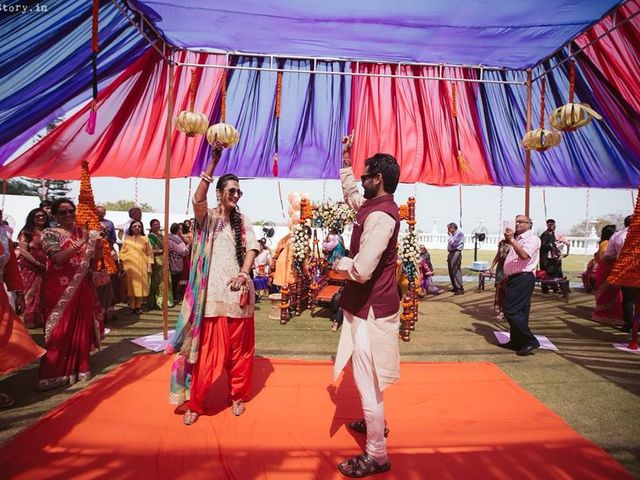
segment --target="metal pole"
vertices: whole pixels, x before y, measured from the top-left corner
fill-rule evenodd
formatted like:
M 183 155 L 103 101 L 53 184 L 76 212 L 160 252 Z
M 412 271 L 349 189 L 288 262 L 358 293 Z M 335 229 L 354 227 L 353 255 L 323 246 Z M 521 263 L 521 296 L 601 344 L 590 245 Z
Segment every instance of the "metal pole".
M 162 318 L 163 338 L 166 341 L 168 337 L 168 295 L 169 273 L 169 241 L 168 237 L 169 231 L 169 206 L 170 184 L 171 173 L 170 169 L 171 153 L 171 141 L 173 117 L 173 110 L 174 66 L 171 53 L 169 56 L 169 74 L 168 85 L 166 138 L 165 155 L 165 191 L 164 214 L 163 256 L 163 293 L 162 306 L 163 314 Z
M 525 215 L 529 218 L 530 208 L 530 199 L 531 165 L 531 153 L 529 149 L 525 149 Z M 532 74 L 531 69 L 527 69 L 527 101 L 526 124 L 526 130 L 528 133 L 531 129 L 532 97 L 532 89 L 531 85 L 532 81 Z

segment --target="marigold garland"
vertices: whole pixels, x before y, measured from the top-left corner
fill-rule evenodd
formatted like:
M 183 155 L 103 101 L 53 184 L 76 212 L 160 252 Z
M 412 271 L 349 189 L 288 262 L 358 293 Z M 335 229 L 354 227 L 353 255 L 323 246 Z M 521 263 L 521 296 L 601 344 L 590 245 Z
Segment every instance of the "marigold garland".
M 607 281 L 611 284 L 628 287 L 640 288 L 640 185 L 638 189 L 639 194 L 636 203 L 630 226 L 629 225 L 626 239 L 619 256 L 613 266 Z
M 222 77 L 221 84 L 221 109 L 220 122 L 225 124 L 226 116 L 226 107 L 227 85 L 227 76 L 228 72 L 225 70 Z
M 80 188 L 76 213 L 76 222 L 79 227 L 87 226 L 89 230 L 100 231 L 101 227 L 97 212 L 93 193 L 90 178 L 88 162 L 84 161 L 81 164 L 81 171 Z M 117 268 L 110 254 L 110 244 L 106 238 L 102 238 L 103 261 L 108 273 L 112 274 L 117 272 Z

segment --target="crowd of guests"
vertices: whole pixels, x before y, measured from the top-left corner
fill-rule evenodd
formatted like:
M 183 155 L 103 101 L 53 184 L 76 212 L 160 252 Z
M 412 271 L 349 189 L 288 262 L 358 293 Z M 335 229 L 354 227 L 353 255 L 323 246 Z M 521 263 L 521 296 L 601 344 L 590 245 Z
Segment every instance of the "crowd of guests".
M 2 316 L 0 327 L 0 352 L 1 374 L 7 373 L 34 359 L 33 354 L 40 357 L 38 390 L 47 390 L 89 379 L 91 375 L 90 353 L 98 347 L 106 332 L 105 322 L 115 319 L 115 304 L 128 302 L 128 315 L 139 315 L 144 307 L 150 310 L 163 307 L 163 236 L 158 219 L 151 220 L 146 236 L 139 207 L 129 210 L 130 219 L 120 233 L 106 216 L 104 206 L 96 207 L 102 231 L 89 231 L 87 226 L 77 226 L 75 203 L 68 199 L 60 198 L 52 202 L 43 200 L 38 208 L 31 210 L 14 241 L 12 229 L 0 226 L 0 276 L 4 281 L 0 294 Z M 168 290 L 169 306 L 180 302 L 186 286 L 190 264 L 190 251 L 193 238 L 191 219 L 180 224 L 172 224 L 169 237 L 170 276 Z M 25 328 L 40 329 L 44 332 L 44 350 L 36 346 Z M 105 256 L 112 256 L 117 269 L 109 275 L 105 266 Z M 0 394 L 0 408 L 12 405 L 15 401 L 6 394 Z M 6 357 L 10 354 L 16 357 L 12 360 Z M 23 315 L 21 320 L 15 313 Z

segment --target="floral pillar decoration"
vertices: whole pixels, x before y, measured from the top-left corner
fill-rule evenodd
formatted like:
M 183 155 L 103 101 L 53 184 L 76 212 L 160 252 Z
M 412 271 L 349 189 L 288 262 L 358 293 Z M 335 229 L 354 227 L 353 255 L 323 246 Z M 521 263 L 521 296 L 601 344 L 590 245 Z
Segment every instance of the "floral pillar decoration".
M 631 222 L 628 228 L 627 236 L 619 256 L 614 264 L 607 280 L 609 284 L 634 288 L 635 290 L 635 315 L 633 323 L 631 338 L 628 347 L 631 350 L 638 350 L 638 331 L 640 327 L 640 185 L 639 192 Z
M 76 222 L 79 227 L 87 226 L 89 230 L 98 231 L 102 229 L 98 216 L 91 184 L 88 162 L 84 161 L 81 164 L 81 175 L 79 195 L 76 216 Z M 101 240 L 102 244 L 103 258 L 96 266 L 96 270 L 106 269 L 109 274 L 113 274 L 117 272 L 117 267 L 113 259 L 110 254 L 111 248 L 107 239 L 103 237 Z
M 417 238 L 415 230 L 415 197 L 409 197 L 407 205 L 400 206 L 399 210 L 400 220 L 406 220 L 408 227 L 408 233 L 401 238 L 399 252 L 402 264 L 402 269 L 408 278 L 409 284 L 406 295 L 401 300 L 402 311 L 400 315 L 400 336 L 402 340 L 406 342 L 410 341 L 410 332 L 415 329 L 415 324 L 418 318 L 418 300 L 416 280 L 417 278 L 417 264 L 419 256 Z

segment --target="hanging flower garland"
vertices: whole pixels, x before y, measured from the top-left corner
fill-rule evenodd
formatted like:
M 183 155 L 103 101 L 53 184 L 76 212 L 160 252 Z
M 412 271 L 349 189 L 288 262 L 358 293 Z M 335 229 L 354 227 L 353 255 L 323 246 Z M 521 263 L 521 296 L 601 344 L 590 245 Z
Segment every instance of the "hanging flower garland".
M 328 230 L 335 229 L 340 233 L 342 233 L 347 225 L 354 222 L 356 212 L 344 202 L 339 201 L 335 202 L 331 201 L 326 201 L 314 206 L 314 210 L 313 223 L 316 227 Z
M 417 274 L 417 265 L 419 257 L 418 242 L 416 232 L 410 229 L 406 234 L 401 237 L 398 253 L 402 263 L 402 269 L 407 276 L 410 283 L 416 280 Z
M 308 220 L 293 227 L 293 238 L 292 242 L 293 258 L 293 265 L 298 274 L 302 274 L 302 266 L 304 262 L 309 255 L 311 250 L 310 244 L 311 236 L 310 237 L 311 228 L 310 221 Z

